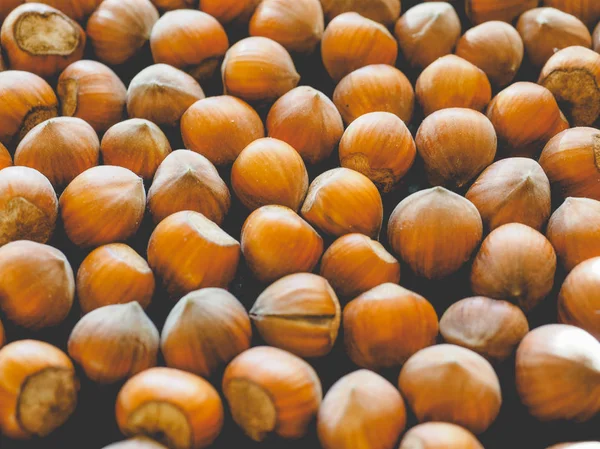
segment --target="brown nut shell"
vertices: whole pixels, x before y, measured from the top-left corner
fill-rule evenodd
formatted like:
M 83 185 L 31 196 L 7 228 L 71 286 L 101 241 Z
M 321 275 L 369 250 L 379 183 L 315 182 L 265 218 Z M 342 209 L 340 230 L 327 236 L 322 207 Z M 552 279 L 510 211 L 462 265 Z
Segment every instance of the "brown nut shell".
M 6 148 L 1 142 L 0 144 L 0 170 L 2 169 L 13 165 L 12 159 L 10 154 Z
M 327 20 L 330 21 L 338 15 L 348 12 L 357 12 L 365 17 L 383 24 L 390 27 L 399 17 L 401 10 L 401 0 L 371 0 L 367 2 L 363 0 L 320 0 Z
M 204 0 L 200 2 L 200 10 L 213 16 L 221 23 L 225 25 L 230 24 L 241 26 L 246 25 L 249 21 L 251 16 L 261 0 Z
M 553 7 L 573 15 L 577 17 L 585 23 L 589 27 L 594 26 L 600 19 L 600 5 L 599 3 L 587 0 L 543 0 L 544 7 L 545 6 Z
M 524 12 L 538 6 L 539 0 L 465 0 L 465 10 L 468 17 L 473 24 L 477 25 L 484 22 L 496 20 L 510 23 Z
M 484 449 L 482 445 L 472 433 L 465 429 L 455 424 L 440 422 L 427 422 L 416 426 L 407 431 L 401 440 L 399 449 L 410 449 L 414 448 L 431 449 Z

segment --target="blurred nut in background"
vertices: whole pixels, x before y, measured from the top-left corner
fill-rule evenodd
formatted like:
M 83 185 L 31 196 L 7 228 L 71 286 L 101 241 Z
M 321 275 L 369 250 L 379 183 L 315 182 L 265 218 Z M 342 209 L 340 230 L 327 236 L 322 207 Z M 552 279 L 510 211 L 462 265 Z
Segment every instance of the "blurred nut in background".
M 600 50 L 600 21 L 599 23 L 594 30 L 593 37 L 592 35 L 593 40 L 593 44 L 592 47 L 594 51 L 599 52 Z
M 372 449 L 393 449 L 406 424 L 406 411 L 403 399 L 397 389 L 388 381 L 376 373 L 366 370 L 359 370 L 346 375 L 338 380 L 327 393 L 319 410 L 317 421 L 317 430 L 320 443 L 324 449 L 348 449 L 359 444 L 363 444 Z
M 49 240 L 54 231 L 58 212 L 58 199 L 51 184 L 47 178 L 36 170 L 26 167 L 8 167 L 0 171 L 0 246 L 12 241 L 21 240 L 31 240 L 36 242 L 45 243 Z
M 502 401 L 500 385 L 498 378 L 493 368 L 487 360 L 471 350 L 454 345 L 440 344 L 419 351 L 404 364 L 399 377 L 399 389 L 420 422 L 429 421 L 442 421 L 460 425 L 476 434 L 484 432 L 494 421 L 498 415 Z
M 584 22 L 588 26 L 594 26 L 600 19 L 600 5 L 596 2 L 588 0 L 543 0 L 543 4 L 546 6 L 553 7 L 574 15 Z
M 23 240 L 5 244 L 0 249 L 0 307 L 8 320 L 28 329 L 36 330 L 57 325 L 64 321 L 68 315 L 73 303 L 75 288 L 74 275 L 68 260 L 62 252 L 50 246 L 30 241 Z
M 315 178 L 311 184 L 301 210 L 302 216 L 311 224 L 326 234 L 337 236 L 356 232 L 364 234 L 372 238 L 377 238 L 381 229 L 383 217 L 383 207 L 381 197 L 377 188 L 367 177 L 353 170 L 345 168 L 337 168 L 325 172 Z
M 125 240 L 134 235 L 141 224 L 145 210 L 146 196 L 142 179 L 129 170 L 121 167 L 105 165 L 91 168 L 80 174 L 69 184 L 60 197 L 59 202 L 64 229 L 69 239 L 75 244 L 81 247 L 91 247 Z
M 456 108 L 450 108 L 434 112 L 424 120 L 418 130 L 415 141 L 418 152 L 423 160 L 428 180 L 433 185 L 440 185 L 452 188 L 461 188 L 473 180 L 487 167 L 493 162 L 497 147 L 497 137 L 492 123 L 482 113 L 470 109 Z
M 35 126 L 21 141 L 17 147 L 15 154 L 15 165 L 26 166 L 37 170 L 48 178 L 52 185 L 58 189 L 63 188 L 84 171 L 99 164 L 99 158 L 100 142 L 94 129 L 84 120 L 72 117 L 57 117 L 45 121 Z
M 113 304 L 125 304 L 133 301 L 137 301 L 145 309 L 151 302 L 155 287 L 155 281 L 154 276 L 146 261 L 129 246 L 119 243 L 113 243 L 96 248 L 85 258 L 79 267 L 76 280 L 77 296 L 82 313 L 85 314 L 97 308 Z
M 152 28 L 150 39 L 151 52 L 155 63 L 164 63 L 185 71 L 199 81 L 210 78 L 216 71 L 229 46 L 227 34 L 219 22 L 211 16 L 203 12 L 185 9 L 166 12 L 155 24 Z
M 204 156 L 217 166 L 226 165 L 232 163 L 246 146 L 265 135 L 264 127 L 261 119 L 254 109 L 242 100 L 231 96 L 224 95 L 199 100 L 187 109 L 181 119 L 181 132 L 183 141 L 187 148 Z
M 146 181 L 151 181 L 160 164 L 171 152 L 171 147 L 169 141 L 161 129 L 149 120 L 141 119 L 129 119 L 116 124 L 107 130 L 102 139 L 100 149 L 104 164 L 127 168 Z
M 503 299 L 517 304 L 527 313 L 545 298 L 553 288 L 556 265 L 556 254 L 550 242 L 540 233 L 532 228 L 519 223 L 511 223 L 499 227 L 490 233 L 483 242 L 477 255 L 474 260 L 471 273 L 471 286 L 474 294 L 496 299 Z
M 135 437 L 130 439 L 111 444 L 102 449 L 167 449 L 166 447 L 148 438 L 144 437 Z
M 478 353 L 493 363 L 503 361 L 510 357 L 522 339 L 530 331 L 527 319 L 520 308 L 508 302 L 484 297 L 471 297 L 460 300 L 449 307 L 440 320 L 440 332 L 446 342 L 467 348 Z
M 488 21 L 497 20 L 510 23 L 524 12 L 538 6 L 539 0 L 465 0 L 465 10 L 468 17 L 475 26 Z
M 401 0 L 371 0 L 367 1 L 361 0 L 321 0 L 326 17 L 329 21 L 340 14 L 354 11 L 370 19 L 381 23 L 387 26 L 391 26 L 399 17 L 401 10 Z
M 551 214 L 551 194 L 549 180 L 541 167 L 535 160 L 527 158 L 507 158 L 494 163 L 484 170 L 464 196 L 476 206 L 482 218 L 485 228 L 490 231 L 502 225 L 515 222 L 524 224 L 540 231 L 546 223 Z
M 0 399 L 2 406 L 0 413 L 0 428 L 4 436 L 17 439 L 28 439 L 45 437 L 64 424 L 76 409 L 79 383 L 72 363 L 64 352 L 45 342 L 33 340 L 20 340 L 6 346 L 0 350 Z
M 409 62 L 412 67 L 423 69 L 440 57 L 452 53 L 461 33 L 461 25 L 459 17 L 451 4 L 442 1 L 419 4 L 409 9 L 395 24 L 394 32 L 401 50 L 403 58 Z
M 246 25 L 261 0 L 202 0 L 200 3 L 200 10 L 214 17 L 220 22 L 225 25 L 232 24 L 241 26 Z
M 327 159 L 337 147 L 344 131 L 342 119 L 335 105 L 325 94 L 308 86 L 300 86 L 293 89 L 284 95 L 273 104 L 266 119 L 266 125 L 269 137 L 284 141 L 293 147 L 307 163 L 316 164 Z
M 463 197 L 441 187 L 436 187 L 412 194 L 398 204 L 392 213 L 388 225 L 388 239 L 393 251 L 403 259 L 417 275 L 432 279 L 441 279 L 454 273 L 466 262 L 470 259 L 472 254 L 481 242 L 483 230 L 481 217 L 475 206 Z
M 45 78 L 49 78 L 57 75 L 71 63 L 82 58 L 86 42 L 86 35 L 83 29 L 74 21 L 58 9 L 39 3 L 27 3 L 16 8 L 9 14 L 2 25 L 0 42 L 12 69 L 28 71 Z
M 411 122 L 413 115 L 415 96 L 413 87 L 405 75 L 395 67 L 383 64 L 376 64 L 360 68 L 347 75 L 338 83 L 333 94 L 333 101 L 338 109 L 344 121 L 348 125 L 361 115 L 371 112 L 390 112 L 396 115 L 407 124 Z
M 362 368 L 378 369 L 402 365 L 410 357 L 418 351 L 435 343 L 438 332 L 438 317 L 432 305 L 422 296 L 395 284 L 386 283 L 369 290 L 347 304 L 343 311 L 344 338 L 346 351 L 352 361 Z
M 582 262 L 588 259 L 600 256 L 600 201 L 587 198 L 577 198 L 569 197 L 553 213 L 548 224 L 546 235 L 556 251 L 558 257 L 565 269 L 569 271 Z
M 543 67 L 539 78 L 538 83 L 550 90 L 565 113 L 570 122 L 575 126 L 591 126 L 600 115 L 600 54 L 581 46 L 572 46 L 554 53 Z
M 124 304 L 109 305 L 95 309 L 80 319 L 71 332 L 68 342 L 68 353 L 83 369 L 87 376 L 93 381 L 105 384 L 118 382 L 156 365 L 159 345 L 159 333 L 155 326 L 145 313 L 139 303 L 135 301 Z
M 475 436 L 467 430 L 455 424 L 439 422 L 430 422 L 417 425 L 406 432 L 401 441 L 399 449 L 411 449 L 415 448 L 430 449 L 484 449 Z
M 197 82 L 187 73 L 165 64 L 155 64 L 140 71 L 132 80 L 127 91 L 127 110 L 130 118 L 142 118 L 147 119 L 160 126 L 178 126 L 181 117 L 192 104 L 205 97 L 203 90 Z
M 524 54 L 524 47 L 523 42 L 519 34 L 513 26 L 507 23 L 499 21 L 489 21 L 467 30 L 457 43 L 456 50 L 456 55 L 470 62 L 485 72 L 493 86 L 504 87 L 512 82 L 521 66 Z
M 240 40 L 230 47 L 225 56 L 221 70 L 224 93 L 258 105 L 266 105 L 270 104 L 289 91 L 297 86 L 300 80 L 300 76 L 297 72 L 291 57 L 285 48 L 280 44 L 268 38 L 262 37 L 251 37 Z
M 355 170 L 367 176 L 384 193 L 389 192 L 412 167 L 416 154 L 415 143 L 409 130 L 401 119 L 389 112 L 373 112 L 361 116 L 351 123 L 343 134 L 339 147 L 340 166 Z
M 152 3 L 148 0 L 130 0 L 126 2 L 119 0 L 104 0 L 88 20 L 86 31 L 96 56 L 101 62 L 112 65 L 122 64 L 134 57 L 149 40 L 152 28 L 159 18 L 158 12 Z
M 191 372 L 204 377 L 209 377 L 218 372 L 236 356 L 250 348 L 252 333 L 250 320 L 244 306 L 230 293 L 220 288 L 205 288 L 188 294 L 178 301 L 169 314 L 162 330 L 161 339 L 161 349 L 167 366 Z
M 262 282 L 271 282 L 289 274 L 304 272 L 311 272 L 317 264 L 323 252 L 323 241 L 320 235 L 304 220 L 296 213 L 287 207 L 275 205 L 269 205 L 258 208 L 248 216 L 242 228 L 241 235 L 241 249 L 247 264 L 256 279 Z
M 82 60 L 69 65 L 61 74 L 58 80 L 57 91 L 61 106 L 61 114 L 65 116 L 81 118 L 89 123 L 97 133 L 102 133 L 123 119 L 126 101 L 126 88 L 118 76 L 108 67 L 98 62 L 90 60 Z
M 157 225 L 150 238 L 147 251 L 148 262 L 154 273 L 159 277 L 170 296 L 174 299 L 178 299 L 182 296 L 194 290 L 207 287 L 219 287 L 226 288 L 235 276 L 240 255 L 240 246 L 238 242 L 215 224 L 198 212 L 188 211 L 182 211 L 169 216 Z
M 438 110 L 449 108 L 468 108 L 480 111 L 484 110 L 490 101 L 492 93 L 490 83 L 484 71 L 466 60 L 455 55 L 446 55 L 436 60 L 421 73 L 416 83 L 416 96 L 426 117 Z
M 220 225 L 228 212 L 231 200 L 228 188 L 213 165 L 203 156 L 188 150 L 178 150 L 169 154 L 158 167 L 147 196 L 148 209 L 155 223 L 158 223 L 173 213 L 186 210 L 200 212 L 208 219 Z
M 516 386 L 522 402 L 533 416 L 542 421 L 565 419 L 575 420 L 580 422 L 588 420 L 598 414 L 600 406 L 598 400 L 600 392 L 600 342 L 587 332 L 574 326 L 559 324 L 551 324 L 534 329 L 523 339 L 517 351 L 516 362 Z
M 353 298 L 381 284 L 388 283 L 399 283 L 400 277 L 400 265 L 394 257 L 388 253 L 381 243 L 361 234 L 355 233 L 344 235 L 332 243 L 323 256 L 320 268 L 320 274 L 328 280 L 338 295 L 344 298 Z
M 175 449 L 202 449 L 210 446 L 219 434 L 223 425 L 223 407 L 219 394 L 210 383 L 196 375 L 170 368 L 159 367 L 149 369 L 138 374 L 127 381 L 118 394 L 116 404 L 116 417 L 120 430 L 126 435 L 159 435 L 161 440 L 169 447 Z
M 273 283 L 260 294 L 249 313 L 252 321 L 267 344 L 283 349 L 302 357 L 319 357 L 328 354 L 331 350 L 336 340 L 341 319 L 341 309 L 337 296 L 325 278 L 309 273 L 299 273 L 286 276 Z
M 321 50 L 322 60 L 325 68 L 333 80 L 337 82 L 356 69 L 373 64 L 382 64 L 395 65 L 398 52 L 398 46 L 396 41 L 389 31 L 382 25 L 355 12 L 348 12 L 335 17 L 326 27 L 321 44 Z
M 290 353 L 273 347 L 262 346 L 252 348 L 237 356 L 229 365 L 225 371 L 222 383 L 222 389 L 231 410 L 234 420 L 253 441 L 261 442 L 271 433 L 286 439 L 297 439 L 308 433 L 308 427 L 315 417 L 322 401 L 322 388 L 318 375 L 308 363 Z
M 308 174 L 302 158 L 295 149 L 286 143 L 277 139 L 269 138 L 263 138 L 250 143 L 239 155 L 232 166 L 231 175 L 231 185 L 237 197 L 246 208 L 253 210 L 265 205 L 274 204 L 285 206 L 295 211 L 299 209 L 306 195 L 308 187 Z

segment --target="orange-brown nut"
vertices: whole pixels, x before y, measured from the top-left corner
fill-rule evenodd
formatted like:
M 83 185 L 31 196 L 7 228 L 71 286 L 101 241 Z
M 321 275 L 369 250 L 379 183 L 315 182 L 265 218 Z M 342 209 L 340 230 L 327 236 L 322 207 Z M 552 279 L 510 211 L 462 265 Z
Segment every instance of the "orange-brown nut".
M 317 264 L 323 252 L 323 240 L 315 230 L 295 212 L 287 207 L 275 205 L 261 206 L 250 214 L 243 225 L 241 233 L 241 249 L 247 265 L 257 279 L 262 282 L 271 282 L 286 275 L 303 272 L 311 272 Z
M 103 449 L 167 449 L 167 447 L 157 442 L 146 437 L 134 437 L 129 439 L 114 443 L 104 447 Z
M 100 307 L 115 304 L 125 304 L 136 300 L 145 309 L 151 302 L 155 287 L 155 281 L 154 276 L 146 261 L 129 246 L 119 243 L 115 243 L 99 247 L 92 251 L 83 261 L 78 269 L 76 281 L 77 296 L 82 313 L 85 314 Z
M 330 21 L 338 15 L 348 12 L 357 12 L 365 17 L 383 24 L 387 26 L 393 25 L 400 15 L 401 11 L 401 0 L 371 0 L 367 1 L 361 0 L 321 0 L 324 12 L 328 21 Z
M 468 17 L 473 24 L 477 25 L 486 22 L 496 20 L 510 23 L 524 12 L 538 6 L 539 0 L 465 0 L 465 10 Z
M 2 169 L 13 165 L 11 156 L 7 149 L 6 148 L 1 142 L 0 144 L 0 170 Z
M 262 0 L 202 0 L 200 3 L 200 10 L 211 15 L 224 25 L 231 24 L 242 26 L 247 25 L 254 11 L 260 2 Z
M 34 0 L 25 0 L 26 3 L 43 3 L 59 10 L 77 22 L 83 23 L 94 11 L 102 2 L 104 0 L 40 0 L 42 1 Z
M 472 433 L 465 429 L 455 424 L 440 422 L 427 422 L 416 426 L 407 431 L 401 440 L 399 449 L 411 449 L 415 447 L 425 449 L 484 449 L 482 445 Z
M 235 276 L 240 254 L 240 244 L 211 221 L 198 212 L 188 211 L 182 211 L 171 215 L 158 224 L 151 236 L 148 245 L 148 262 L 153 271 L 161 280 L 168 293 L 176 300 L 194 290 L 207 287 L 217 287 L 226 288 Z
M 162 12 L 183 9 L 192 9 L 198 7 L 198 0 L 151 0 L 154 5 Z
M 589 27 L 594 26 L 600 19 L 600 4 L 594 1 L 588 0 L 544 0 L 543 2 L 544 6 L 553 7 L 573 15 L 577 17 L 585 23 Z
M 592 35 L 593 40 L 593 44 L 592 47 L 594 51 L 599 52 L 600 52 L 600 21 L 599 23 L 594 30 L 593 37 Z

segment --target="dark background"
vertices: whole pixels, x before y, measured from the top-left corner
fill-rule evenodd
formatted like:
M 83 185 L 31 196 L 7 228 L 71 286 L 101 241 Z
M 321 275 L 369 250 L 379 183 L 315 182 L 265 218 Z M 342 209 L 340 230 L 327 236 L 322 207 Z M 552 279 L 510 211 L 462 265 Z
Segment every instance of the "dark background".
M 514 358 L 496 367 L 502 386 L 503 404 L 500 416 L 487 432 L 479 437 L 486 449 L 517 448 L 540 449 L 561 442 L 600 439 L 600 416 L 584 424 L 564 422 L 541 423 L 529 416 L 514 390 Z M 15 441 L 4 439 L 0 442 L 1 449 L 44 449 L 64 447 L 79 447 L 89 449 L 99 449 L 111 443 L 124 439 L 115 422 L 114 411 L 115 399 L 121 385 L 101 386 L 90 383 L 80 371 L 81 387 L 77 410 L 65 425 L 43 440 Z M 440 317 L 449 304 L 471 295 L 468 278 L 471 264 L 467 264 L 460 272 L 440 282 L 425 281 L 417 278 L 403 264 L 400 284 L 423 295 L 433 303 Z M 245 449 L 278 449 L 284 446 L 288 449 L 316 449 L 320 447 L 313 426 L 309 435 L 299 441 L 284 441 L 273 438 L 260 444 L 255 443 L 244 436 L 227 414 L 223 433 L 210 448 L 217 449 L 228 449 L 241 446 Z M 357 369 L 344 353 L 342 334 L 330 355 L 310 362 L 318 372 L 325 392 L 342 376 Z M 35 333 L 15 327 L 4 319 L 8 342 L 30 337 L 47 341 L 66 351 L 66 343 L 70 332 L 81 314 L 76 303 L 70 315 L 60 327 Z M 388 218 L 394 207 L 409 194 L 428 187 L 419 160 L 397 189 L 383 197 L 385 212 L 381 241 L 387 248 L 386 227 Z M 295 57 L 296 67 L 302 77 L 299 84 L 312 86 L 331 96 L 334 86 L 323 67 L 318 53 L 308 57 Z M 249 309 L 258 295 L 265 287 L 255 281 L 242 261 L 230 291 Z M 565 274 L 558 270 L 553 293 L 528 316 L 531 328 L 556 321 L 556 296 Z M 67 256 L 75 272 L 88 251 L 82 251 L 70 243 L 64 234 L 61 223 L 57 223 L 57 230 L 50 244 L 62 250 Z M 241 226 L 248 213 L 232 194 L 232 207 L 222 227 L 239 241 Z M 147 312 L 160 330 L 173 304 L 159 288 Z M 126 65 L 114 68 L 126 84 L 144 67 L 153 63 L 147 47 L 140 55 Z M 151 220 L 146 217 L 145 222 L 136 236 L 128 243 L 145 257 L 148 239 L 152 231 Z M 328 161 L 317 166 L 307 166 L 311 180 L 325 170 L 339 166 L 336 153 Z M 222 86 L 217 73 L 212 81 L 201 84 L 208 96 L 222 94 Z M 516 80 L 536 81 L 537 75 L 525 60 Z M 183 147 L 178 129 L 165 130 L 174 150 Z M 397 65 L 414 83 L 418 75 L 405 66 L 400 54 Z M 464 15 L 463 1 L 454 2 L 463 23 L 463 32 L 470 26 Z M 414 136 L 422 117 L 417 107 L 413 121 L 409 127 Z M 247 36 L 244 30 L 229 30 L 231 43 Z M 381 373 L 396 386 L 399 368 Z M 403 0 L 403 11 L 420 2 L 416 0 Z M 229 168 L 220 169 L 221 176 L 229 184 L 230 177 Z M 220 390 L 221 372 L 209 380 Z M 417 423 L 409 411 L 408 428 Z M 93 52 L 88 49 L 87 59 L 94 59 Z M 263 344 L 255 334 L 254 344 Z M 554 197 L 555 208 L 561 199 Z M 327 247 L 333 240 L 326 238 L 325 242 Z M 264 118 L 267 111 L 260 111 Z

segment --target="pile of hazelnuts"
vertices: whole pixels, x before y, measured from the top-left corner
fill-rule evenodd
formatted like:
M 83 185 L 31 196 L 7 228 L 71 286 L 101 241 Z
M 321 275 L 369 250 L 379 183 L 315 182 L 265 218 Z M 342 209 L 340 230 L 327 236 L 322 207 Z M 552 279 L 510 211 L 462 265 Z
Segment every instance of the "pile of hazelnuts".
M 108 445 L 91 440 L 86 447 L 97 449 L 193 449 L 232 447 L 222 439 L 224 426 L 245 435 L 238 447 L 287 447 L 292 439 L 314 449 L 468 449 L 515 447 L 485 436 L 494 425 L 497 435 L 513 431 L 498 418 L 520 408 L 535 422 L 572 423 L 574 431 L 563 439 L 538 434 L 527 448 L 599 449 L 600 432 L 600 20 L 600 0 L 571 0 L 183 0 L 0 0 L 0 437 L 8 449 L 26 439 L 41 447 L 85 406 L 85 389 L 114 387 L 110 413 L 97 421 L 115 422 L 122 436 Z

